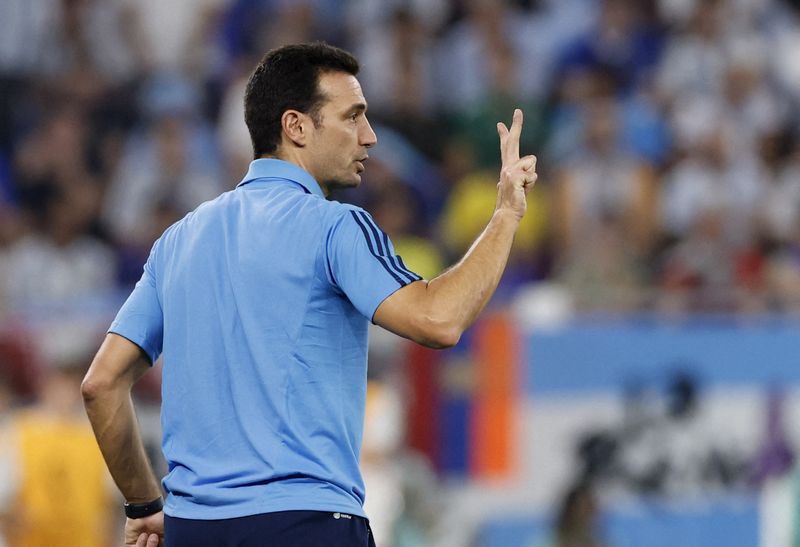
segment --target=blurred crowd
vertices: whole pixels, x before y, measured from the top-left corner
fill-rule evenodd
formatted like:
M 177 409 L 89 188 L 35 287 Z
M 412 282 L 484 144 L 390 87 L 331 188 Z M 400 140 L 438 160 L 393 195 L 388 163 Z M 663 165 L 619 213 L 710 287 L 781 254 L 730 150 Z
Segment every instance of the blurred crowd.
M 520 285 L 547 280 L 567 289 L 579 311 L 797 312 L 800 308 L 800 62 L 800 2 L 789 0 L 460 0 L 312 0 L 212 0 L 192 1 L 6 0 L 0 12 L 0 310 L 41 309 L 129 287 L 136 280 L 153 241 L 163 229 L 203 201 L 235 186 L 252 156 L 241 107 L 245 79 L 264 51 L 283 43 L 320 39 L 351 49 L 362 61 L 361 79 L 379 137 L 362 188 L 333 197 L 365 205 L 392 237 L 410 266 L 431 277 L 465 250 L 491 213 L 499 158 L 495 122 L 508 119 L 515 105 L 526 110 L 523 151 L 539 155 L 540 179 L 530 198 L 530 211 L 520 232 L 500 299 L 511 297 Z
M 245 82 L 264 51 L 286 43 L 321 39 L 354 52 L 362 63 L 361 80 L 378 137 L 361 188 L 332 196 L 364 206 L 392 238 L 408 266 L 429 279 L 463 254 L 493 212 L 499 161 L 496 121 L 509 121 L 514 107 L 525 109 L 522 153 L 536 153 L 540 175 L 496 300 L 507 303 L 532 283 L 556 287 L 579 312 L 738 313 L 800 314 L 800 40 L 800 0 L 39 0 L 0 1 L 0 328 L 0 387 L 15 397 L 34 394 L 30 363 L 56 364 L 61 372 L 87 360 L 121 301 L 138 278 L 153 241 L 170 225 L 202 202 L 236 186 L 252 157 L 242 106 Z M 58 402 L 41 404 L 63 418 Z M 33 335 L 36 344 L 19 342 Z

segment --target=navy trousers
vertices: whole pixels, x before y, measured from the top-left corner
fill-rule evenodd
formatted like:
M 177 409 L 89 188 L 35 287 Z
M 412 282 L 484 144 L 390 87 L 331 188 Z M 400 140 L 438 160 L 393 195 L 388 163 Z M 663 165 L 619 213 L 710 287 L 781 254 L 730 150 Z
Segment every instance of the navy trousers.
M 230 519 L 212 520 L 185 519 L 165 516 L 165 547 L 376 547 L 367 519 L 342 513 L 313 511 L 283 511 Z

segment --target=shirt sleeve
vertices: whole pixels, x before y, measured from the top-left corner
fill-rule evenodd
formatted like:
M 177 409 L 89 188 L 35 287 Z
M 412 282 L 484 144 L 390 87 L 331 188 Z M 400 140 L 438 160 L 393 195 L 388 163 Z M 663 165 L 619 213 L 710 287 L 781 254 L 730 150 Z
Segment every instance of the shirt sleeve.
M 371 320 L 379 304 L 397 290 L 412 282 L 423 278 L 408 269 L 403 262 L 400 256 L 396 255 L 393 245 L 386 233 L 381 230 L 369 214 L 360 209 L 349 209 L 339 219 L 330 231 L 327 244 L 329 273 L 331 280 L 350 300 L 363 315 Z
M 108 332 L 114 333 L 124 337 L 140 347 L 148 356 L 152 364 L 156 362 L 162 351 L 163 343 L 163 313 L 157 291 L 154 270 L 155 255 L 158 242 L 156 242 L 144 267 L 143 274 L 111 325 Z

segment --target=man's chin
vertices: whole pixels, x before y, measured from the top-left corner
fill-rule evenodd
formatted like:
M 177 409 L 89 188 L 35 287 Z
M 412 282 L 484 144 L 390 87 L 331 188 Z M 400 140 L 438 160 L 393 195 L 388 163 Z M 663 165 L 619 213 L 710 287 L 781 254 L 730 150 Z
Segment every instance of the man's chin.
M 329 191 L 331 191 L 358 187 L 361 183 L 361 174 L 354 174 L 354 175 L 345 179 L 341 178 L 336 179 L 327 181 L 326 185 Z

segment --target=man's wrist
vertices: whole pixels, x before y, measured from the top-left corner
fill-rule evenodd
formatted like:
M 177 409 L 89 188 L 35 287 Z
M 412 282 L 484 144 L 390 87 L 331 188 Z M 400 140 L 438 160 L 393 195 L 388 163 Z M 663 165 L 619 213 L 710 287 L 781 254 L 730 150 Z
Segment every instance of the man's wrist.
M 137 519 L 146 517 L 162 511 L 163 507 L 163 499 L 160 495 L 159 497 L 151 501 L 143 503 L 133 503 L 125 502 L 124 507 L 126 517 L 132 519 Z
M 495 209 L 493 215 L 493 219 L 497 218 L 503 221 L 512 221 L 517 224 L 522 220 L 519 214 L 511 208 L 504 207 Z

